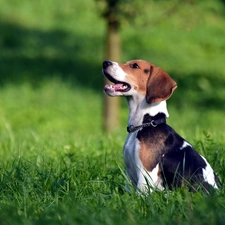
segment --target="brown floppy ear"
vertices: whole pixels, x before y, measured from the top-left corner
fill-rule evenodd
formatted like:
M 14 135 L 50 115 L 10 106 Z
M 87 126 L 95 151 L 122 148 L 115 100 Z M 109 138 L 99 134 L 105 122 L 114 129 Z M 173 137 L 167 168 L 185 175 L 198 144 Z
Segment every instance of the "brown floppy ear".
M 166 100 L 171 96 L 173 92 L 177 87 L 177 85 L 175 81 L 164 71 L 159 67 L 153 66 L 151 66 L 150 71 L 150 75 L 148 79 L 147 83 L 146 100 L 149 104 Z

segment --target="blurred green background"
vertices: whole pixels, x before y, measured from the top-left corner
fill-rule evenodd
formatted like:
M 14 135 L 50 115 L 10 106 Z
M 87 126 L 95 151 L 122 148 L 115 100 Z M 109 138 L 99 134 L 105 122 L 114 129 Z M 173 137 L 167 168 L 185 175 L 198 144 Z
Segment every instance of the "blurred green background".
M 101 65 L 105 57 L 105 42 L 106 28 L 104 19 L 101 15 L 102 2 L 91 0 L 57 0 L 42 0 L 36 1 L 20 0 L 0 0 L 0 112 L 0 116 L 10 123 L 12 127 L 27 126 L 37 126 L 41 124 L 48 130 L 50 126 L 63 129 L 63 125 L 75 133 L 83 132 L 89 134 L 91 128 L 97 132 L 101 132 L 102 114 L 103 79 L 101 72 Z M 224 116 L 225 80 L 225 2 L 220 0 L 153 1 L 146 3 L 140 1 L 134 18 L 123 20 L 120 32 L 122 40 L 122 62 L 138 58 L 147 60 L 161 67 L 171 75 L 178 84 L 178 88 L 168 102 L 169 111 L 171 116 L 168 122 L 180 132 L 193 139 L 193 135 L 204 130 L 224 136 L 225 126 Z M 127 118 L 126 102 L 122 100 L 121 125 L 117 130 L 125 130 Z M 52 125 L 47 125 L 50 120 Z M 44 110 L 49 112 L 44 114 Z M 4 129 L 4 124 L 0 125 Z

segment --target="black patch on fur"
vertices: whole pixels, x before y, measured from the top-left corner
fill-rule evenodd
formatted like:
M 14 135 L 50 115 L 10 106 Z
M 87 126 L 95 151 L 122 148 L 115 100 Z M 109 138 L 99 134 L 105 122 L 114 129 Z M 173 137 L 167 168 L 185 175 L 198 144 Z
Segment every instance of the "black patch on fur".
M 165 114 L 163 113 L 158 113 L 157 115 L 153 117 L 153 116 L 148 115 L 150 114 L 146 114 L 144 115 L 142 123 L 147 123 L 152 121 L 153 120 L 157 120 L 162 118 L 166 118 Z
M 137 138 L 141 141 L 146 143 L 149 147 L 149 151 L 155 151 L 154 153 L 155 157 L 154 164 L 150 166 L 154 168 L 159 162 L 160 166 L 161 173 L 160 175 L 163 180 L 163 186 L 168 188 L 171 190 L 174 188 L 179 188 L 184 186 L 188 187 L 190 191 L 196 191 L 200 189 L 207 193 L 211 192 L 212 186 L 208 183 L 204 181 L 203 170 L 206 166 L 206 162 L 193 147 L 188 145 L 182 148 L 185 140 L 178 134 L 169 126 L 165 122 L 156 127 L 148 126 L 150 127 L 145 127 L 138 132 Z M 148 114 L 144 115 L 143 123 L 146 123 L 152 120 L 161 118 L 166 116 L 162 113 L 160 113 L 153 117 Z M 221 184 L 217 176 L 215 174 L 215 181 L 220 188 Z
M 171 188 L 176 187 L 188 186 L 190 190 L 195 189 L 199 190 L 197 186 L 199 186 L 203 185 L 204 180 L 203 176 L 203 172 L 202 169 L 206 167 L 206 163 L 205 162 L 202 158 L 192 147 L 188 146 L 181 150 L 176 148 L 175 148 L 171 152 L 171 149 L 167 149 L 170 150 L 162 157 L 161 162 L 162 174 L 165 188 L 167 185 L 169 189 L 173 189 Z

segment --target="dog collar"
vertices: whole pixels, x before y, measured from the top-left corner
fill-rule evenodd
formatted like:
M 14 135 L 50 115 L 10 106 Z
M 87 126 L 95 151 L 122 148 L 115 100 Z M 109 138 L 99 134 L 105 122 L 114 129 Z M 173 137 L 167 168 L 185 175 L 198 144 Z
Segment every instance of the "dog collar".
M 162 119 L 152 120 L 151 121 L 147 123 L 143 123 L 142 125 L 136 126 L 131 125 L 127 126 L 127 132 L 130 133 L 131 133 L 142 128 L 150 126 L 155 127 L 159 125 L 159 124 L 166 123 L 166 118 L 160 118 Z

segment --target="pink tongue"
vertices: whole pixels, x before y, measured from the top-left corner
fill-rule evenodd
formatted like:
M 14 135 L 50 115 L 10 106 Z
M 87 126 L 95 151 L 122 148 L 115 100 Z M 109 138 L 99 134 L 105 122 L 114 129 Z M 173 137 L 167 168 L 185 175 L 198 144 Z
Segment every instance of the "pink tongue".
M 112 91 L 123 91 L 126 87 L 122 84 L 116 84 L 112 85 L 107 85 L 106 84 L 105 89 Z
M 113 85 L 113 86 L 116 92 L 117 91 L 124 90 L 124 85 L 122 84 L 117 84 Z

